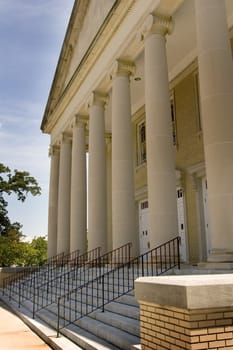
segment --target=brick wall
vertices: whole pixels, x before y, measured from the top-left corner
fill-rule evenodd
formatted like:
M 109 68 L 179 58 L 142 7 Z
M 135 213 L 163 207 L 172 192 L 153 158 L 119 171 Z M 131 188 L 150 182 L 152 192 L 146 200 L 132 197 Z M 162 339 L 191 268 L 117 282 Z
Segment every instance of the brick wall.
M 172 307 L 165 307 L 155 304 L 140 302 L 141 341 L 141 346 L 142 350 L 156 349 L 161 350 L 167 349 L 171 350 L 186 349 L 194 350 L 199 349 L 210 349 L 214 350 L 221 349 L 233 349 L 233 308 L 224 308 L 202 309 L 189 311 L 189 310 Z

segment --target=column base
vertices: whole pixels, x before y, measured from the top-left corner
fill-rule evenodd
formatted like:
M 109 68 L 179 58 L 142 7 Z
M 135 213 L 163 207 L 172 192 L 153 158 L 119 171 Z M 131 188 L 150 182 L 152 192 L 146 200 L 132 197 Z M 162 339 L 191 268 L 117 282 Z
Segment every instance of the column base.
M 233 268 L 233 262 L 200 262 L 202 263 L 198 263 L 197 265 L 199 269 L 206 271 L 206 270 L 212 273 L 212 271 L 218 273 L 223 272 L 225 273 L 232 272 Z
M 232 250 L 226 249 L 212 249 L 209 254 L 207 260 L 208 263 L 227 263 L 232 262 L 233 264 L 233 248 Z

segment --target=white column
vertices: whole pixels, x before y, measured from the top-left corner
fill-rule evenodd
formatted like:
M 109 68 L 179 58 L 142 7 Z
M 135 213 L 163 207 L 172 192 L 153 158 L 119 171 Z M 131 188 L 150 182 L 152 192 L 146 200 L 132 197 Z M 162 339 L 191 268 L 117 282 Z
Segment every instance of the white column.
M 147 157 L 148 192 L 149 208 L 149 230 L 150 248 L 157 246 L 177 236 L 178 234 L 176 192 L 176 180 L 174 150 L 172 139 L 172 129 L 169 88 L 167 61 L 165 41 L 165 35 L 170 32 L 170 28 L 172 24 L 168 18 L 149 15 L 144 25 L 145 59 L 145 97 L 146 119 Z
M 65 252 L 66 254 L 70 252 L 70 194 L 71 186 L 70 188 L 71 180 L 71 139 L 67 135 L 63 134 L 62 137 L 60 149 L 59 181 L 58 202 L 58 216 L 57 239 L 57 253 Z
M 70 251 L 79 250 L 80 254 L 85 253 L 86 249 L 86 239 L 87 241 L 86 233 L 87 227 L 86 223 L 87 219 L 86 218 L 87 214 L 86 205 L 87 200 L 86 199 L 87 194 L 86 183 L 86 153 L 85 130 L 85 123 L 84 119 L 80 116 L 76 116 L 73 125 L 72 152 L 71 182 L 71 205 L 70 212 L 71 216 L 70 227 Z
M 55 256 L 57 253 L 57 226 L 58 194 L 59 171 L 59 148 L 55 146 L 51 146 L 49 154 L 50 156 L 50 176 L 49 193 L 49 197 L 48 220 L 48 258 Z
M 138 235 L 136 231 L 136 217 L 134 191 L 134 175 L 133 152 L 132 132 L 131 113 L 130 80 L 130 76 L 133 72 L 134 66 L 131 64 L 117 61 L 113 67 L 112 80 L 112 231 L 113 249 L 117 248 L 129 242 L 133 242 L 132 253 L 133 255 L 138 253 Z
M 92 95 L 88 102 L 89 110 L 89 150 L 88 183 L 88 251 L 97 247 L 102 247 L 101 253 L 105 252 L 107 247 L 107 238 L 106 227 L 107 223 L 106 210 L 106 156 L 105 133 L 105 121 L 104 112 L 105 98 L 97 93 L 92 93 Z
M 225 10 L 225 2 L 221 0 L 201 0 L 195 2 L 196 6 L 196 21 L 198 53 L 201 107 L 206 171 L 207 175 L 208 193 L 208 201 L 210 232 L 210 241 L 212 254 L 209 258 L 210 261 L 215 258 L 214 253 L 221 254 L 232 252 L 233 246 L 233 67 L 231 50 Z M 232 255 L 228 254 L 218 258 L 232 260 Z

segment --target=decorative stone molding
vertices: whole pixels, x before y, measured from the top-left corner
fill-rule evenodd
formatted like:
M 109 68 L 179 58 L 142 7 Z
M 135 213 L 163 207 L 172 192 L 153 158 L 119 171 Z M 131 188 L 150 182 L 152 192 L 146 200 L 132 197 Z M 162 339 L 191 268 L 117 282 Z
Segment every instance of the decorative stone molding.
M 106 145 L 111 144 L 112 140 L 112 134 L 109 132 L 105 132 Z
M 60 137 L 59 141 L 59 145 L 61 145 L 63 143 L 71 143 L 72 139 L 71 135 L 65 132 L 63 132 Z
M 85 128 L 88 122 L 88 116 L 84 115 L 76 114 L 71 124 L 71 127 L 73 130 L 74 126 L 78 126 L 83 127 Z
M 184 172 L 180 170 L 176 170 L 176 186 L 179 187 L 184 188 Z
M 188 168 L 187 171 L 187 172 L 191 177 L 193 189 L 194 191 L 198 191 L 198 185 L 197 187 L 198 180 L 206 175 L 205 168 L 205 164 L 202 162 Z
M 135 66 L 133 62 L 120 60 L 119 59 L 115 61 L 111 68 L 109 73 L 108 74 L 109 79 L 112 80 L 115 76 L 120 75 L 124 75 L 133 76 L 135 73 Z
M 54 156 L 55 156 L 59 155 L 60 151 L 60 149 L 58 145 L 50 145 L 49 150 L 49 157 Z
M 93 105 L 98 105 L 105 106 L 108 100 L 108 96 L 96 91 L 93 91 L 90 96 L 87 100 L 86 105 L 86 109 L 88 109 Z
M 141 41 L 145 39 L 148 35 L 153 34 L 162 34 L 160 35 L 166 36 L 167 34 L 171 34 L 174 28 L 174 20 L 170 17 L 158 14 L 150 14 L 145 21 L 143 25 L 137 34 L 137 40 Z

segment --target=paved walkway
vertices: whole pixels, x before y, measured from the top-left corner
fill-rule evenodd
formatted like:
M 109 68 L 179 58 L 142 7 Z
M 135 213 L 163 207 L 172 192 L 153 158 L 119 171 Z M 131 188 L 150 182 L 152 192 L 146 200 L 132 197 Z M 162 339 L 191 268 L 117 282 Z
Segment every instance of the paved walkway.
M 0 350 L 17 350 L 26 349 L 31 350 L 35 349 L 46 350 L 52 349 L 40 338 L 26 325 L 24 323 L 21 319 L 12 312 L 10 310 L 5 304 L 0 301 Z

